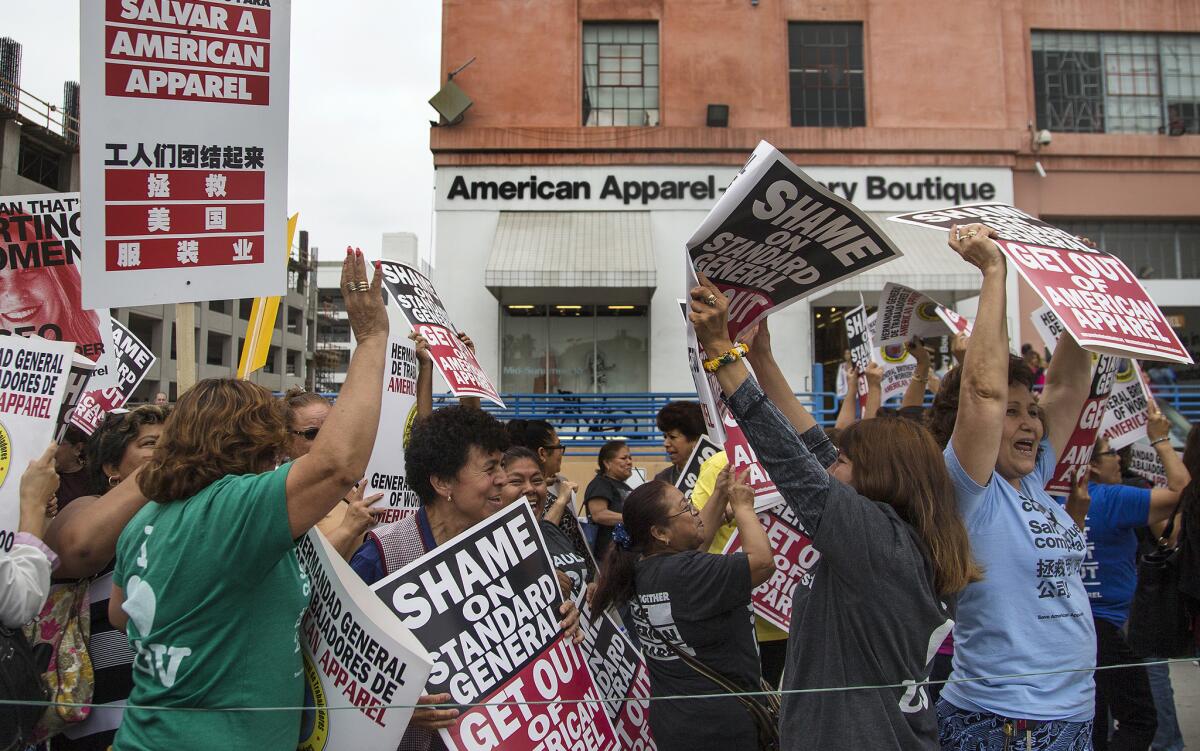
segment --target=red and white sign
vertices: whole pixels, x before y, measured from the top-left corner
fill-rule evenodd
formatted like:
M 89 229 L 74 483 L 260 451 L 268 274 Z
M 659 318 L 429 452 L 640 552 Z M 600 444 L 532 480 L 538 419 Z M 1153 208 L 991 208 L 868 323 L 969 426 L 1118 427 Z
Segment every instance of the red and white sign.
M 782 496 L 766 471 L 731 412 L 722 404 L 725 435 L 724 449 L 735 474 L 746 472 L 746 483 L 754 492 L 754 509 L 759 511 L 773 507 L 783 501 Z
M 983 223 L 996 230 L 998 245 L 1010 263 L 1055 313 L 1078 343 L 1086 349 L 1112 355 L 1190 364 L 1194 361 L 1161 311 L 1150 298 L 1135 275 L 1116 256 L 1090 248 L 1075 236 L 1008 205 L 992 203 L 902 214 L 891 220 L 934 229 L 947 229 L 954 224 Z
M 84 205 L 83 230 L 88 247 L 103 251 L 83 256 L 84 304 L 90 308 L 280 295 L 286 292 L 284 225 L 286 221 L 290 0 L 262 4 L 223 0 L 91 0 L 81 3 L 81 108 L 88 116 L 81 134 L 81 180 Z
M 957 328 L 947 323 L 939 311 L 942 306 L 921 292 L 890 281 L 882 290 L 877 308 L 876 325 L 871 329 L 877 347 L 906 343 L 914 337 L 925 338 L 941 337 L 958 332 Z
M 1105 405 L 1113 388 L 1120 359 L 1110 355 L 1101 355 L 1093 359 L 1091 383 L 1088 396 L 1082 408 L 1075 427 L 1059 458 L 1052 477 L 1044 488 L 1053 494 L 1069 494 L 1080 471 L 1085 471 L 1091 459 L 1095 442 L 1103 420 Z
M 952 309 L 938 304 L 936 310 L 937 314 L 950 330 L 952 334 L 965 334 L 969 336 L 972 330 L 972 324 L 969 319 L 961 315 Z
M 404 315 L 412 329 L 426 339 L 435 366 L 455 396 L 485 398 L 503 408 L 504 404 L 497 390 L 469 347 L 460 340 L 459 335 L 431 281 L 417 270 L 400 263 L 383 261 L 381 267 L 384 275 L 383 284 L 392 300 Z
M 752 605 L 756 614 L 771 624 L 785 631 L 789 631 L 794 593 L 798 587 L 812 588 L 813 569 L 821 557 L 789 505 L 781 504 L 757 515 L 766 532 L 774 555 L 776 569 L 770 579 L 754 589 L 752 593 Z M 724 555 L 742 550 L 739 533 L 735 531 L 726 544 Z

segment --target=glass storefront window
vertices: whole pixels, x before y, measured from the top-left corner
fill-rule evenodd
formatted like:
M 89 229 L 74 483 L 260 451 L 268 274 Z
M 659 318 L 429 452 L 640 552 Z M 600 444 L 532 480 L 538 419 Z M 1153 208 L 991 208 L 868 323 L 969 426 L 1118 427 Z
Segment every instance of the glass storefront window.
M 622 305 L 589 305 L 565 303 L 550 305 L 506 305 L 502 315 L 501 390 L 512 393 L 607 393 L 644 391 L 648 389 L 648 316 L 646 306 Z

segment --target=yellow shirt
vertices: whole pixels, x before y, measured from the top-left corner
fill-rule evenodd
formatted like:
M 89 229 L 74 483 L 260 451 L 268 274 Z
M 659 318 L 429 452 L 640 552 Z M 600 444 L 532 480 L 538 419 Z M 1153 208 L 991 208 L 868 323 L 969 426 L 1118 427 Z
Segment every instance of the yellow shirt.
M 702 464 L 698 479 L 692 493 L 691 500 L 697 509 L 703 509 L 713 492 L 718 476 L 728 463 L 727 453 L 722 451 L 713 455 Z M 788 637 L 788 633 L 763 620 L 756 615 L 755 620 L 756 633 L 758 641 L 762 642 L 783 640 Z M 734 522 L 727 522 L 718 528 L 709 549 L 710 553 L 721 554 L 736 528 Z

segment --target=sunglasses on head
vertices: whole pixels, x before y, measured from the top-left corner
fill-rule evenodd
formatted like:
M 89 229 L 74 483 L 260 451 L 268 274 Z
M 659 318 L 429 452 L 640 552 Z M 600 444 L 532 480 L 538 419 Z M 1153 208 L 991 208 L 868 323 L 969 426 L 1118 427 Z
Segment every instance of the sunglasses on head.
M 319 427 L 313 427 L 303 430 L 297 430 L 289 431 L 293 434 L 304 438 L 309 441 L 313 441 L 318 434 L 320 429 Z

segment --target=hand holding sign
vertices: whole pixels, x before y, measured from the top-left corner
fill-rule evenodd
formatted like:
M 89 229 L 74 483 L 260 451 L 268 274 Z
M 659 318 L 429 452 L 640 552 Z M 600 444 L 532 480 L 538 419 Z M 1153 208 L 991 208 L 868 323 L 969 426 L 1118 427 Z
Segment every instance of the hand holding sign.
M 409 332 L 408 337 L 414 343 L 416 355 L 423 365 L 432 364 L 433 360 L 429 347 L 429 342 L 423 335 L 414 330 Z
M 1148 422 L 1146 430 L 1148 441 L 1153 442 L 1169 438 L 1171 424 L 1169 419 L 1163 415 L 1157 404 L 1153 399 L 1148 402 Z
M 728 336 L 728 299 L 707 278 L 704 274 L 698 274 L 700 285 L 691 289 L 689 293 L 691 300 L 691 311 L 688 316 L 695 329 L 698 340 L 709 357 L 716 357 L 734 347 Z
M 435 706 L 451 703 L 451 695 L 446 693 L 432 695 L 421 695 L 416 702 L 421 708 L 414 710 L 410 723 L 410 727 L 419 728 L 435 734 L 438 730 L 453 728 L 460 711 L 456 709 L 440 709 Z M 432 704 L 435 708 L 425 708 Z
M 965 260 L 984 272 L 1004 265 L 1004 258 L 995 242 L 990 239 L 998 236 L 994 230 L 982 224 L 969 224 L 965 225 L 951 225 L 947 242 L 949 246 Z
M 349 322 L 357 342 L 361 342 L 373 336 L 387 336 L 389 329 L 389 323 L 381 292 L 383 276 L 376 261 L 374 278 L 368 282 L 365 262 L 361 249 L 346 248 L 347 254 L 343 264 L 340 287 L 344 298 Z
M 19 531 L 28 532 L 39 538 L 43 536 L 47 517 L 53 515 L 47 512 L 52 504 L 57 507 L 54 495 L 59 486 L 59 477 L 55 468 L 55 453 L 58 445 L 52 442 L 43 454 L 36 459 L 30 461 L 20 480 L 20 514 Z

